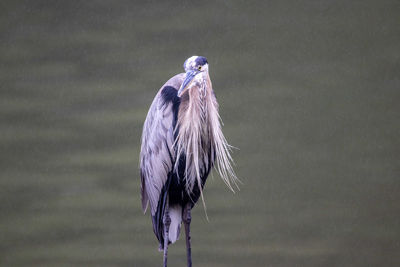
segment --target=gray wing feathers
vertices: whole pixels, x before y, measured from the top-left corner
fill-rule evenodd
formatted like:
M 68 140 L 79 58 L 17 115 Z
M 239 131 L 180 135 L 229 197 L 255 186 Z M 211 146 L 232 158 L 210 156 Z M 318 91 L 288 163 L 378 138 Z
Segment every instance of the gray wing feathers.
M 142 143 L 140 157 L 141 189 L 142 203 L 143 210 L 145 213 L 150 202 L 151 214 L 154 215 L 156 211 L 161 191 L 168 178 L 168 173 L 172 170 L 174 162 L 173 143 L 174 143 L 173 122 L 174 115 L 172 108 L 172 103 L 165 103 L 162 98 L 160 89 L 153 102 L 147 115 L 144 125 L 142 137 Z M 179 74 L 169 80 L 162 88 L 167 85 L 171 86 L 178 89 L 185 75 Z

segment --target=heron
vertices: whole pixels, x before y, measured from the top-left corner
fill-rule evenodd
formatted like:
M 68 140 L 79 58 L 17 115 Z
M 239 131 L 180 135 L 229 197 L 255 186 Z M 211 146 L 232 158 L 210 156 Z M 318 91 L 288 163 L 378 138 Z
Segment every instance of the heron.
M 163 267 L 167 266 L 168 245 L 177 241 L 182 223 L 184 224 L 186 241 L 187 266 L 192 266 L 190 229 L 191 217 L 191 210 L 201 196 L 205 210 L 203 190 L 207 178 L 212 168 L 215 168 L 226 185 L 233 191 L 238 181 L 233 169 L 233 161 L 230 153 L 232 148 L 228 143 L 222 132 L 222 123 L 219 113 L 219 106 L 215 96 L 209 74 L 209 68 L 207 58 L 200 56 L 191 56 L 182 64 L 185 72 L 175 75 L 164 84 L 156 95 L 151 105 L 144 123 L 140 156 L 141 198 L 143 211 L 145 214 L 149 204 L 152 219 L 153 231 L 159 242 L 159 250 L 163 252 Z

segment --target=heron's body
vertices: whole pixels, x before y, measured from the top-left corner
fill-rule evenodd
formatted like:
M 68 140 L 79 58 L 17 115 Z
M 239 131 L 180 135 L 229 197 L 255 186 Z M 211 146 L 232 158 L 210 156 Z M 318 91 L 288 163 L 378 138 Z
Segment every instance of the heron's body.
M 222 134 L 218 111 L 218 105 L 212 87 L 208 72 L 208 64 L 206 58 L 194 56 L 188 59 L 184 65 L 186 72 L 173 77 L 162 86 L 155 98 L 148 113 L 144 126 L 142 140 L 140 169 L 142 186 L 142 205 L 144 212 L 150 202 L 151 212 L 154 232 L 160 243 L 160 249 L 164 249 L 164 267 L 166 264 L 168 243 L 173 243 L 178 239 L 182 220 L 185 226 L 188 261 L 188 265 L 191 266 L 190 237 L 189 227 L 191 218 L 190 211 L 201 196 L 208 174 L 216 161 L 217 168 L 225 182 L 230 186 L 230 179 L 236 179 L 230 164 L 229 146 Z

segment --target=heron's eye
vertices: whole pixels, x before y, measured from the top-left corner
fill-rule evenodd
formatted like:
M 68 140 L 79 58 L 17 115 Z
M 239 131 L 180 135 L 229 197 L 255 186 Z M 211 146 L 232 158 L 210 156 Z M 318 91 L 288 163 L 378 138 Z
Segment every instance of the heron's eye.
M 201 70 L 202 68 L 202 66 L 200 66 L 199 65 L 198 70 Z

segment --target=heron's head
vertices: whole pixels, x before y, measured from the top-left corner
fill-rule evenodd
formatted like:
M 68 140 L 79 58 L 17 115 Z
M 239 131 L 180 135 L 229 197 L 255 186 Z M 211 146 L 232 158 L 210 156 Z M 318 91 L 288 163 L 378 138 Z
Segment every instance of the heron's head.
M 179 90 L 178 91 L 178 96 L 182 96 L 181 95 L 187 86 L 193 79 L 196 75 L 206 73 L 208 73 L 208 62 L 206 58 L 201 56 L 192 56 L 185 61 L 183 65 L 186 75 L 184 80 Z

